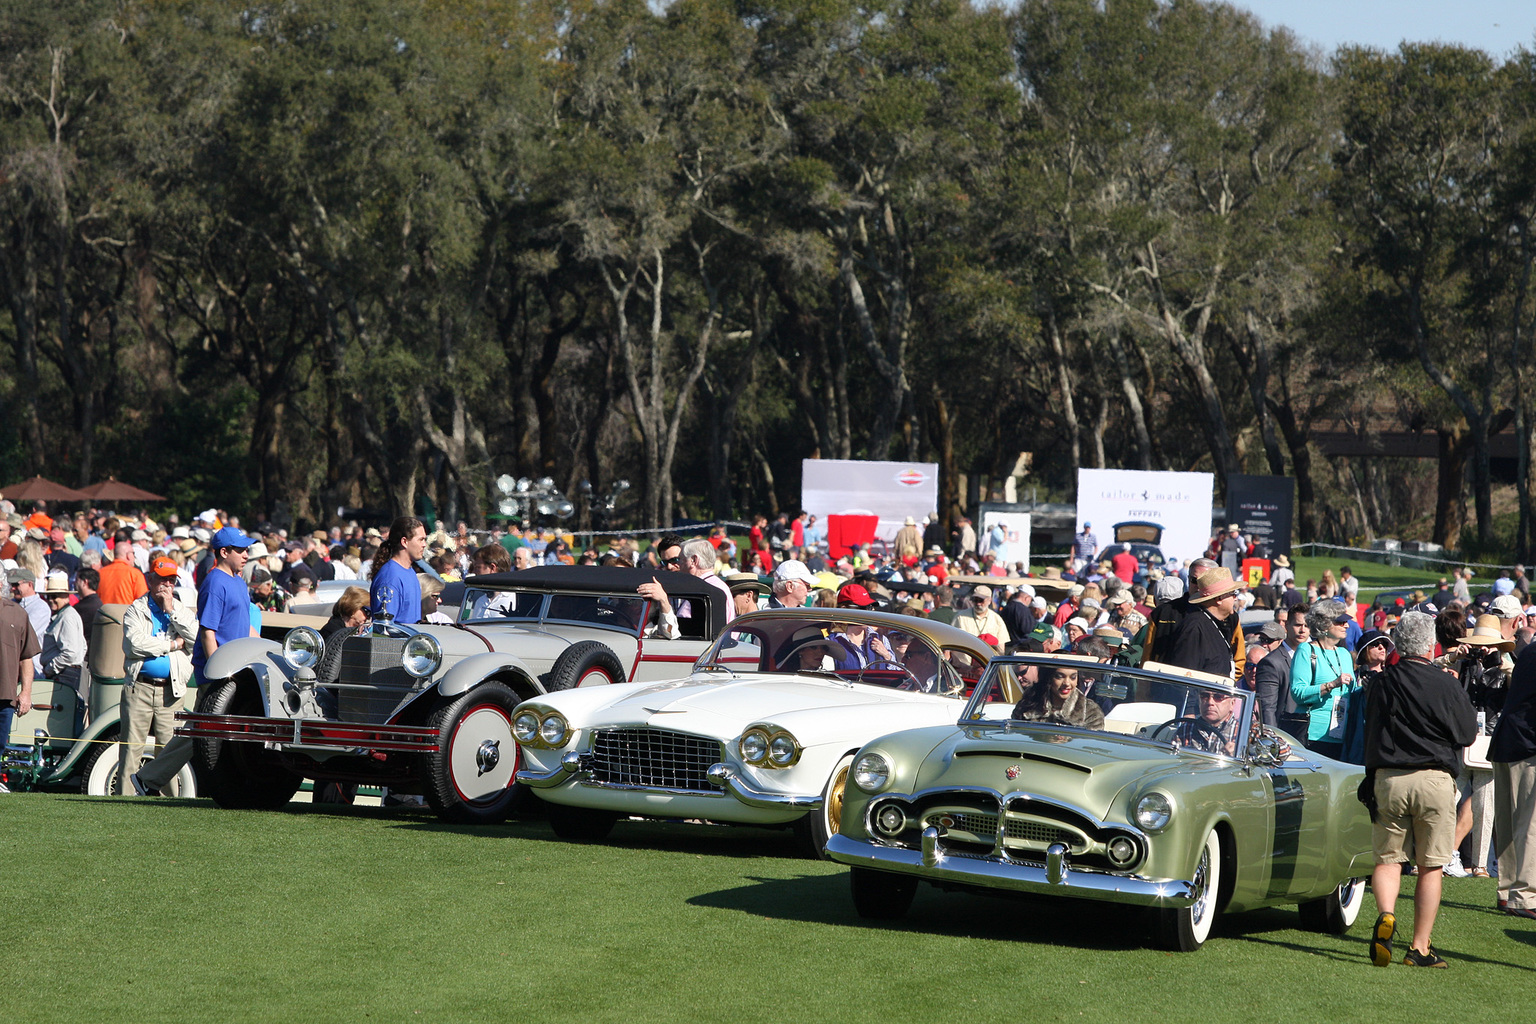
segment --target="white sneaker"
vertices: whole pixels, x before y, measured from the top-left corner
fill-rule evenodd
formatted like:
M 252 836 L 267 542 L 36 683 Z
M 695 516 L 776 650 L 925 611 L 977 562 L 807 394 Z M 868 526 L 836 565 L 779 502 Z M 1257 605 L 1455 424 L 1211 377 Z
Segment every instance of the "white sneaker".
M 1459 851 L 1453 853 L 1452 860 L 1444 866 L 1443 873 L 1449 877 L 1468 877 L 1471 873 L 1463 867 Z

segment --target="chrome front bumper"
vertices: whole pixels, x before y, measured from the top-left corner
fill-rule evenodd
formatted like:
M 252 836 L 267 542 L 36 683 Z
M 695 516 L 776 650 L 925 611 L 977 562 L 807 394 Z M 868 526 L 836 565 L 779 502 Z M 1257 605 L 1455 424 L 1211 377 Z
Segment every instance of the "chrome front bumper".
M 714 785 L 724 789 L 727 794 L 744 804 L 755 808 L 815 811 L 822 807 L 823 801 L 821 794 L 803 795 L 773 793 L 756 789 L 744 780 L 729 766 L 723 763 L 717 763 L 708 769 L 707 778 Z
M 989 857 L 947 854 L 938 847 L 939 832 L 931 826 L 922 832 L 922 850 L 886 846 L 857 840 L 840 834 L 831 836 L 825 848 L 830 859 L 843 864 L 917 876 L 935 882 L 948 882 L 1042 895 L 1074 897 L 1129 904 L 1162 907 L 1190 906 L 1196 898 L 1191 881 L 1179 880 L 1154 881 L 1138 877 L 1071 870 L 1064 846 L 1057 845 L 1048 850 L 1046 867 Z
M 524 769 L 517 772 L 516 777 L 517 782 L 539 789 L 556 787 L 585 770 L 582 764 L 582 758 L 579 753 L 572 751 L 563 755 L 558 766 L 546 772 L 540 772 Z

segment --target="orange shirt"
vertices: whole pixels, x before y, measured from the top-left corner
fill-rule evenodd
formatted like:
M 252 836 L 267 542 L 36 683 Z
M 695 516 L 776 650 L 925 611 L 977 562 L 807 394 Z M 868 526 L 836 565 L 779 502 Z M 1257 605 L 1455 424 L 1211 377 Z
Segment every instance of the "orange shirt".
M 114 561 L 101 567 L 99 571 L 100 579 L 98 593 L 103 604 L 129 604 L 147 593 L 147 585 L 144 575 L 133 562 Z

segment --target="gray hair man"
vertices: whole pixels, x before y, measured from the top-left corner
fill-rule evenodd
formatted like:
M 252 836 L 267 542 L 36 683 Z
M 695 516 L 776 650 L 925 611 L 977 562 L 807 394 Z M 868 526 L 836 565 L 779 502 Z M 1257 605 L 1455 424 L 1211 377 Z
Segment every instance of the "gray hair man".
M 1477 732 L 1475 711 L 1456 679 L 1431 663 L 1435 640 L 1434 619 L 1425 613 L 1407 611 L 1392 632 L 1401 661 L 1386 668 L 1366 693 L 1365 767 L 1371 783 L 1374 867 L 1371 884 L 1380 912 L 1370 939 L 1371 960 L 1377 967 L 1390 965 L 1396 922 L 1395 913 L 1403 863 L 1416 863 L 1419 874 L 1415 891 L 1413 940 L 1403 959 L 1405 965 L 1442 968 L 1448 966 L 1429 942 L 1441 900 L 1444 866 L 1451 861 L 1456 814 L 1456 777 L 1461 767 L 1461 749 L 1472 742 Z

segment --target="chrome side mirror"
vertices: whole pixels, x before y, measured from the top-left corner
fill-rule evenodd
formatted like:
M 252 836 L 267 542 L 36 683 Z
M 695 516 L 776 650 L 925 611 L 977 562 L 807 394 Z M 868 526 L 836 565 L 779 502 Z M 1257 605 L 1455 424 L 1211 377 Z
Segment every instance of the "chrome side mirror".
M 1284 763 L 1285 759 L 1281 751 L 1281 743 L 1278 737 L 1272 734 L 1266 734 L 1251 741 L 1246 750 L 1246 758 L 1252 764 L 1264 767 L 1274 767 Z

